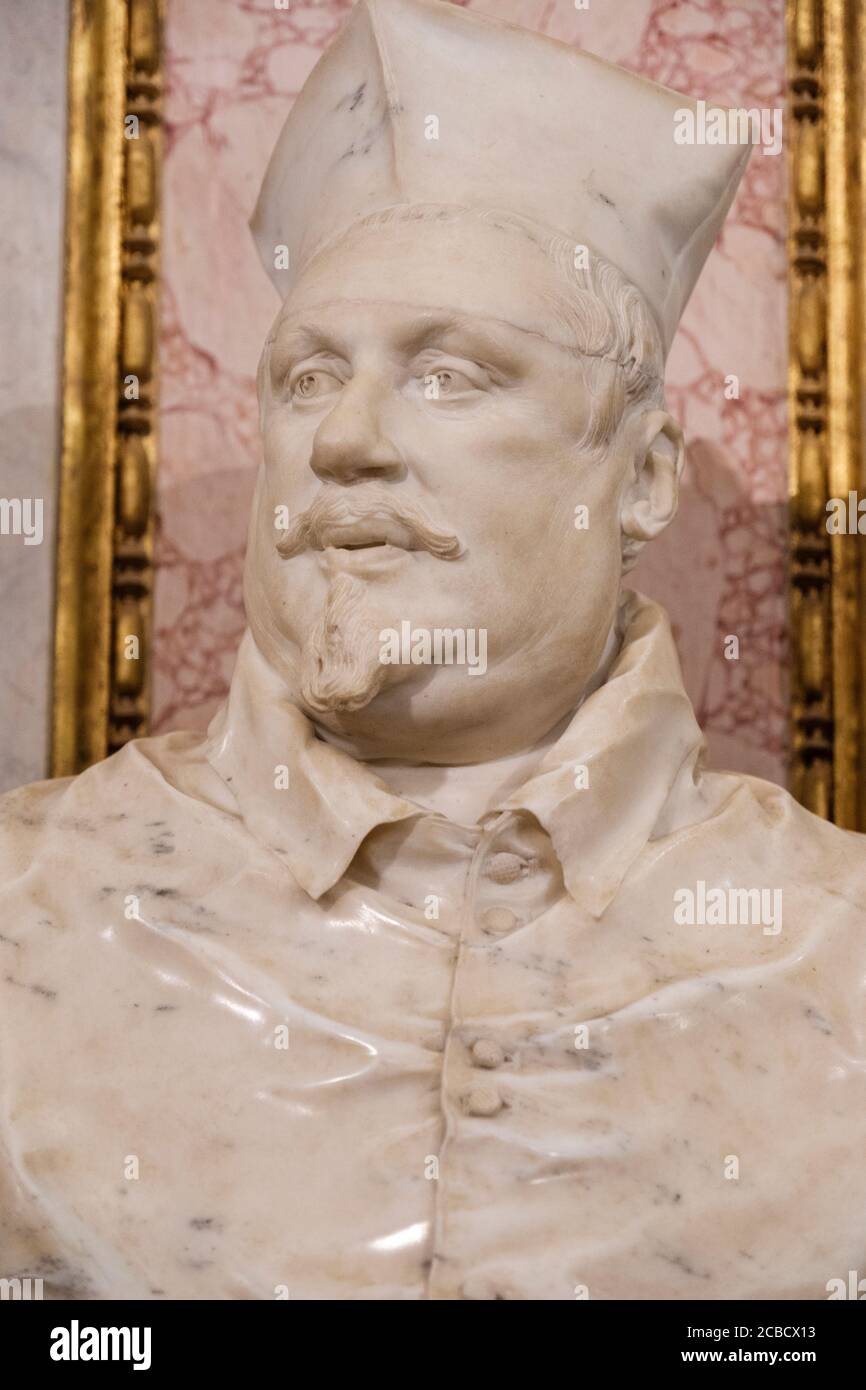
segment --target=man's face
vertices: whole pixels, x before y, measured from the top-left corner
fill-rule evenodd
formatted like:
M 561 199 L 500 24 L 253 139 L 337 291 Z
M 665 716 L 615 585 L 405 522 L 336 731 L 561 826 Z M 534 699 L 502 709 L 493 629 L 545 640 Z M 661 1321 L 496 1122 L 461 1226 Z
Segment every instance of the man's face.
M 357 232 L 311 263 L 286 300 L 276 323 L 263 385 L 264 471 L 257 491 L 246 576 L 247 608 L 257 643 L 271 664 L 290 678 L 302 704 L 317 722 L 352 739 L 361 755 L 456 761 L 486 758 L 535 742 L 573 706 L 598 663 L 615 614 L 621 568 L 620 499 L 630 459 L 622 442 L 601 462 L 579 451 L 591 404 L 560 305 L 567 287 L 542 251 L 518 231 L 464 220 L 439 223 L 404 222 Z M 412 664 L 404 636 L 400 653 L 383 633 L 405 634 L 408 622 L 413 644 L 419 632 L 464 631 L 468 664 L 424 662 L 424 640 L 414 646 L 422 664 Z

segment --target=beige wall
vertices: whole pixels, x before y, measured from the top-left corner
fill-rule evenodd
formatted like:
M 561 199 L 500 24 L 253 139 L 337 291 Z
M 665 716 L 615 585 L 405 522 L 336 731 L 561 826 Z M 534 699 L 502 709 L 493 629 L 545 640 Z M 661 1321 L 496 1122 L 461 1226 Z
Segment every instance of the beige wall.
M 42 499 L 43 537 L 41 544 L 26 544 L 23 534 L 0 534 L 0 790 L 47 776 L 53 589 L 53 545 L 59 434 L 63 214 L 65 170 L 65 70 L 68 8 L 64 0 L 7 0 L 0 8 L 0 401 L 0 499 Z

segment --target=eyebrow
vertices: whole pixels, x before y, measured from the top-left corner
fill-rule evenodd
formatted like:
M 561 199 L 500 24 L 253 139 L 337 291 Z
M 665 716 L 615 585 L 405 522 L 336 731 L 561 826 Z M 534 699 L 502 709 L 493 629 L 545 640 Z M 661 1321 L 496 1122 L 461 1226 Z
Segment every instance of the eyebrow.
M 461 314 L 449 314 L 440 316 L 416 326 L 401 345 L 406 349 L 416 354 L 431 346 L 444 344 L 450 339 L 460 340 L 455 346 L 469 348 L 475 355 L 500 360 L 512 356 L 486 324 L 502 326 L 499 320 Z M 505 325 L 513 331 L 522 332 L 513 325 Z
M 347 345 L 336 335 L 316 324 L 289 321 L 277 327 L 267 340 L 267 347 L 290 352 L 294 355 L 307 356 L 326 351 L 338 356 L 345 355 Z
M 483 353 L 501 360 L 507 352 L 497 340 L 495 330 L 500 329 L 541 341 L 574 357 L 584 356 L 576 347 L 549 337 L 539 330 L 527 328 L 490 315 L 467 314 L 461 311 L 438 311 L 421 323 L 413 323 L 397 340 L 399 347 L 406 352 L 419 352 L 426 346 L 449 335 L 461 335 L 473 340 Z M 300 318 L 294 321 L 290 318 L 276 326 L 268 342 L 269 347 L 311 355 L 323 351 L 344 357 L 349 349 L 336 332 Z M 388 301 L 389 305 L 409 309 L 429 316 L 432 311 L 418 305 Z M 358 301 L 338 300 L 324 302 L 316 308 L 324 310 L 338 308 Z

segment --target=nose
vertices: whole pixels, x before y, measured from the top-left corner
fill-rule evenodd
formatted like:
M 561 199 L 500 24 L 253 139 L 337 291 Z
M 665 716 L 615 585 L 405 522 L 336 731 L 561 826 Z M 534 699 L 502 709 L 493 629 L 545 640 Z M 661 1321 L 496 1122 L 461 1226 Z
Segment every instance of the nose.
M 406 469 L 401 455 L 383 428 L 382 415 L 387 386 L 373 375 L 359 373 L 341 391 L 337 401 L 318 427 L 314 437 L 310 466 L 321 480 L 347 485 L 373 479 L 396 481 L 405 475 Z

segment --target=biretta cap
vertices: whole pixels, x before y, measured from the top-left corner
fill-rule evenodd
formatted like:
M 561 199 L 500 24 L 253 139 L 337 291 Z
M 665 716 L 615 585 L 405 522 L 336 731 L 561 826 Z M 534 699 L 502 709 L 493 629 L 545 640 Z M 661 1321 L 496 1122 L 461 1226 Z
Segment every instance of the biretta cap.
M 677 112 L 696 107 L 695 101 L 558 41 L 434 0 L 359 0 L 343 28 L 311 73 L 288 117 L 269 164 L 251 226 L 266 270 L 284 297 L 304 262 L 324 243 L 366 215 L 398 205 L 449 204 L 517 213 L 602 255 L 642 291 L 655 316 L 667 351 L 683 310 L 732 201 L 751 148 L 740 144 L 681 144 L 675 140 Z M 288 269 L 277 269 L 280 246 L 288 247 Z

